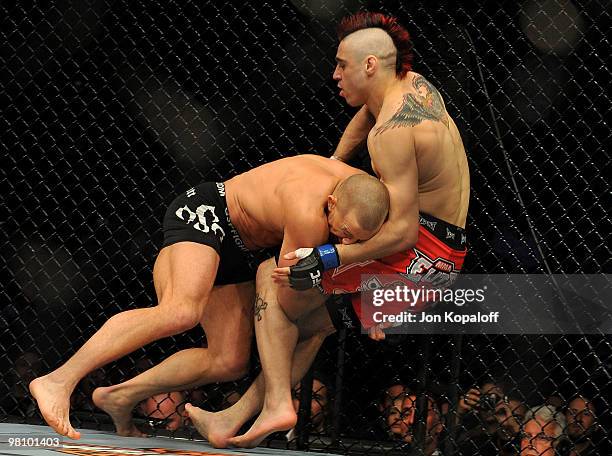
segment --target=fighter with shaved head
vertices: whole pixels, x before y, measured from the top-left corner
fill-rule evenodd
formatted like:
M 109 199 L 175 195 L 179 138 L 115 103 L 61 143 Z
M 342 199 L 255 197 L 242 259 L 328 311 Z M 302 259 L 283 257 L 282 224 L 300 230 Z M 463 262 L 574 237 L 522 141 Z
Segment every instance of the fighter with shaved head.
M 367 288 L 361 282 L 362 273 L 384 275 L 378 285 L 382 287 L 402 281 L 408 286 L 451 283 L 461 269 L 466 253 L 465 225 L 467 216 L 470 184 L 467 160 L 460 134 L 437 89 L 423 76 L 412 71 L 412 46 L 408 32 L 394 18 L 380 14 L 363 12 L 344 18 L 338 28 L 339 44 L 333 76 L 343 97 L 351 107 L 361 107 L 347 127 L 332 158 L 342 161 L 348 161 L 360 147 L 367 144 L 373 169 L 390 193 L 389 218 L 377 234 L 366 242 L 356 243 L 342 226 L 335 234 L 342 240 L 334 245 L 327 244 L 313 249 L 301 249 L 284 257 L 287 261 L 302 258 L 294 267 L 276 269 L 274 277 L 281 285 L 265 287 L 261 266 L 258 275 L 259 295 L 265 304 L 255 321 L 257 340 L 263 373 L 235 406 L 216 415 L 188 406 L 189 413 L 196 427 L 216 445 L 256 446 L 268 433 L 293 428 L 297 418 L 291 402 L 291 384 L 306 371 L 304 364 L 296 362 L 299 320 L 325 302 L 325 296 L 317 290 L 304 291 L 318 285 L 324 293 L 355 293 L 352 309 L 372 338 L 384 338 L 383 329 L 373 321 L 373 307 L 361 304 L 358 292 Z M 261 413 L 246 435 L 230 438 L 241 425 L 261 409 Z M 329 308 L 331 321 L 335 324 L 344 320 L 337 317 L 338 309 Z M 281 286 L 287 280 L 294 289 Z M 271 273 L 275 266 L 268 262 Z
M 145 372 L 117 385 L 97 388 L 93 393 L 93 402 L 110 415 L 119 434 L 126 436 L 142 436 L 132 420 L 132 411 L 139 402 L 157 394 L 188 389 L 208 383 L 234 380 L 245 374 L 250 355 L 254 302 L 261 302 L 255 295 L 254 279 L 262 255 L 268 257 L 268 248 L 278 246 L 283 254 L 307 243 L 314 246 L 329 239 L 329 232 L 348 231 L 355 241 L 369 239 L 385 221 L 389 202 L 387 189 L 376 178 L 347 165 L 314 155 L 301 155 L 267 163 L 223 182 L 206 182 L 181 193 L 168 207 L 163 221 L 164 243 L 153 268 L 153 282 L 158 301 L 156 306 L 127 309 L 113 316 L 75 353 L 63 364 L 50 373 L 32 380 L 29 387 L 46 422 L 58 433 L 74 439 L 81 437 L 69 421 L 70 397 L 77 384 L 87 374 L 154 341 L 186 331 L 200 324 L 206 335 L 206 346 L 181 350 Z M 313 330 L 297 350 L 298 358 L 309 364 L 318 346 L 317 330 Z M 314 312 L 309 327 L 318 328 L 317 317 Z M 291 261 L 281 259 L 279 263 L 290 265 Z
M 397 273 L 423 275 L 427 282 L 444 282 L 445 276 L 451 281 L 462 267 L 466 251 L 466 236 L 464 230 L 467 217 L 470 183 L 467 159 L 460 134 L 437 89 L 421 75 L 412 71 L 412 46 L 408 32 L 392 17 L 374 13 L 358 13 L 343 19 L 338 28 L 339 45 L 336 55 L 337 64 L 333 75 L 342 96 L 350 106 L 361 107 L 347 127 L 332 158 L 347 162 L 362 145 L 367 145 L 373 170 L 388 189 L 391 200 L 389 218 L 378 234 L 367 242 L 354 244 L 343 241 L 332 247 L 317 249 L 291 269 L 290 282 L 294 288 L 301 289 L 312 286 L 311 275 L 321 277 L 320 285 L 326 293 L 354 293 L 361 290 L 361 274 L 388 274 L 397 279 Z M 384 337 L 383 330 L 372 321 L 370 309 L 361 309 L 359 295 L 355 295 L 353 306 L 363 325 L 375 339 Z M 278 274 L 289 273 L 288 269 L 281 269 Z

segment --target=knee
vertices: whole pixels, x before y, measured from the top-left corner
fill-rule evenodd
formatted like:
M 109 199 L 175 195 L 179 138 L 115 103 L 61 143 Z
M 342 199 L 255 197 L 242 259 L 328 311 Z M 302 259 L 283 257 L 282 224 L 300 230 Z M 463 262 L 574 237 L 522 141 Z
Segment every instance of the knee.
M 330 325 L 323 328 L 320 328 L 316 330 L 316 335 L 322 339 L 324 339 L 329 336 L 335 333 L 336 332 L 336 328 L 331 323 Z
M 223 356 L 215 357 L 218 369 L 224 381 L 230 381 L 237 380 L 245 376 L 249 370 L 249 363 L 250 355 L 249 351 L 226 351 Z
M 322 305 L 300 319 L 297 322 L 300 334 L 300 339 L 307 339 L 312 337 L 316 337 L 322 340 L 328 336 L 336 332 L 336 328 L 335 328 L 328 311 L 325 305 Z
M 173 303 L 169 305 L 162 305 L 158 306 L 162 315 L 161 319 L 165 328 L 164 332 L 170 335 L 181 333 L 189 330 L 198 325 L 201 319 L 201 310 L 202 306 L 197 305 L 193 303 L 189 304 L 181 304 Z
M 191 305 L 187 306 L 182 306 L 170 315 L 170 320 L 174 320 L 175 328 L 181 332 L 189 330 L 193 328 L 198 325 L 201 319 L 201 310 L 196 306 Z
M 322 342 L 329 336 L 335 333 L 337 329 L 332 325 L 327 326 L 323 327 L 311 328 L 307 328 L 299 327 L 299 341 L 316 338 Z
M 258 267 L 256 278 L 256 281 L 258 288 L 264 283 L 272 283 L 271 275 L 276 267 L 276 262 L 274 258 L 270 258 L 267 260 L 262 262 Z
M 226 381 L 233 381 L 238 380 L 244 377 L 248 374 L 249 370 L 249 364 L 248 359 L 247 361 L 234 363 L 228 366 L 228 370 L 226 372 Z

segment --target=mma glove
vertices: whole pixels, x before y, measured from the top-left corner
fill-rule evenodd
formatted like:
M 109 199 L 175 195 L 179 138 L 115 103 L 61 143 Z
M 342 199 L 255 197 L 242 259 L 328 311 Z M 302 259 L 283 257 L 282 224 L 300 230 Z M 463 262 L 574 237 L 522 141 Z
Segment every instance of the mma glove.
M 296 265 L 290 267 L 289 283 L 292 288 L 302 291 L 307 290 L 319 285 L 321 282 L 324 271 L 338 267 L 340 263 L 338 251 L 334 245 L 330 244 L 326 244 L 315 248 L 298 249 L 297 254 L 301 258 Z

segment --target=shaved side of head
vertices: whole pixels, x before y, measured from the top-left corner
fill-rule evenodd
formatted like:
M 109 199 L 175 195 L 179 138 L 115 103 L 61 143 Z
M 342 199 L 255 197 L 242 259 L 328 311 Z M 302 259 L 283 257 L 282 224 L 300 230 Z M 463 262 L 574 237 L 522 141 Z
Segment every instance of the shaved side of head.
M 413 58 L 412 43 L 409 32 L 398 22 L 397 18 L 380 13 L 361 11 L 343 18 L 337 28 L 338 39 L 341 43 L 350 36 L 357 39 L 359 31 L 379 33 L 376 35 L 370 34 L 371 41 L 361 43 L 365 55 L 375 55 L 381 62 L 381 66 L 386 67 L 388 56 L 395 51 L 395 74 L 400 79 L 405 78 L 408 72 L 412 70 L 412 62 Z M 389 45 L 389 38 L 393 49 Z
M 338 200 L 338 206 L 343 212 L 348 213 L 352 212 L 356 214 L 356 219 L 361 228 L 370 231 L 377 231 L 387 218 L 390 202 L 388 191 L 385 185 L 378 179 L 365 173 L 352 175 L 342 180 L 334 192 Z
M 371 55 L 377 57 L 383 67 L 395 70 L 397 51 L 392 39 L 385 31 L 379 28 L 366 28 L 354 32 L 348 35 L 343 41 L 347 50 L 357 59 L 361 60 Z

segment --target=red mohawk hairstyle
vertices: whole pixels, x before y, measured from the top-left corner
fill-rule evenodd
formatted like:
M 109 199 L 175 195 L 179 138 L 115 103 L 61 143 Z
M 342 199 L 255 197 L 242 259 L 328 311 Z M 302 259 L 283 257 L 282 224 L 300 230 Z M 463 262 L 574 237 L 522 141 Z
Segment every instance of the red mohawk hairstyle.
M 412 68 L 413 54 L 412 50 L 413 46 L 408 31 L 400 25 L 395 17 L 385 15 L 380 13 L 364 12 L 358 12 L 358 13 L 344 17 L 341 21 L 337 28 L 337 35 L 340 42 L 347 36 L 359 30 L 370 28 L 379 28 L 386 32 L 391 38 L 397 51 L 396 68 L 396 75 L 399 79 L 403 79 Z

